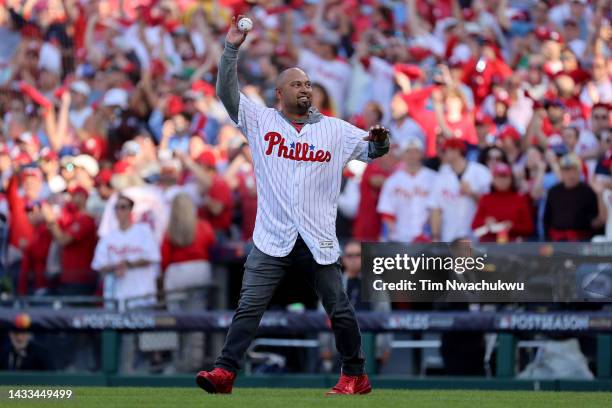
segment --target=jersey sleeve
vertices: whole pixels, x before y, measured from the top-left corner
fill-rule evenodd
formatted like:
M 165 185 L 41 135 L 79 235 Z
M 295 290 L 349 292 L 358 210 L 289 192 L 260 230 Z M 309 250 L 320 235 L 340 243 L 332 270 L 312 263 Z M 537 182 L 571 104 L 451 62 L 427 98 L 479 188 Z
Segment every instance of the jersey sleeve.
M 266 107 L 254 102 L 241 92 L 240 97 L 238 115 L 238 126 L 249 142 L 256 136 L 260 117 Z
M 368 162 L 371 160 L 368 156 L 368 141 L 363 139 L 368 136 L 369 133 L 347 122 L 343 122 L 343 164 L 345 165 L 350 161 L 356 159 L 364 162 Z

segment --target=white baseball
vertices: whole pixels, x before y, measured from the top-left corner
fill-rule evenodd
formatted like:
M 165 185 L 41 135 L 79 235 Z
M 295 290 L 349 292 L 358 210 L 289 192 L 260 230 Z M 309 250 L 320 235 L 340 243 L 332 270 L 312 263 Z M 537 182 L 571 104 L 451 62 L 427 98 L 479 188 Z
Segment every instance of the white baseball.
M 251 19 L 247 17 L 243 17 L 245 18 L 242 18 L 238 21 L 237 26 L 240 31 L 245 32 L 250 31 L 253 27 L 253 23 Z

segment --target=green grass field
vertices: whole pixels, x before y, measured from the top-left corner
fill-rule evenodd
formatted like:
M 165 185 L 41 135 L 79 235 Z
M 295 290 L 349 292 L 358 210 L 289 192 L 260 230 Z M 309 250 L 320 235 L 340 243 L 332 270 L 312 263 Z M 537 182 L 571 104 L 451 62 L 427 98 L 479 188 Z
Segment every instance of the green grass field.
M 69 400 L 8 400 L 8 386 L 0 387 L 0 407 L 52 407 L 56 406 L 92 408 L 125 407 L 213 407 L 217 408 L 234 407 L 295 408 L 308 407 L 345 407 L 356 408 L 415 407 L 421 408 L 436 407 L 453 408 L 457 407 L 478 408 L 515 407 L 519 408 L 546 407 L 584 408 L 589 407 L 612 407 L 612 393 L 507 391 L 405 390 L 374 390 L 371 394 L 364 396 L 323 397 L 324 389 L 299 389 L 235 388 L 233 395 L 209 395 L 196 388 L 139 388 L 117 387 L 65 387 L 73 390 L 73 397 Z M 25 389 L 33 387 L 17 386 L 11 389 Z M 40 387 L 46 389 L 59 387 Z

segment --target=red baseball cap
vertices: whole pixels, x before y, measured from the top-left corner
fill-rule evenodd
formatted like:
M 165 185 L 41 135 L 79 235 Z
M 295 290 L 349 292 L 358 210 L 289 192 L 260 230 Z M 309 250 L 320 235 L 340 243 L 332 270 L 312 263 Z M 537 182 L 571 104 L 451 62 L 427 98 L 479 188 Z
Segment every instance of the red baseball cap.
M 443 152 L 449 149 L 454 149 L 459 150 L 463 153 L 465 153 L 467 149 L 467 147 L 466 143 L 462 139 L 454 138 L 449 138 L 444 141 L 442 148 Z
M 516 141 L 520 141 L 521 140 L 521 136 L 519 132 L 512 126 L 505 126 L 498 136 L 500 140 L 504 139 L 509 138 Z
M 95 178 L 95 183 L 97 186 L 110 184 L 113 175 L 113 171 L 110 169 L 102 169 Z
M 47 147 L 46 147 L 41 150 L 41 151 L 40 155 L 41 159 L 45 161 L 58 160 L 59 158 L 58 154 L 53 150 Z
M 74 187 L 69 189 L 68 192 L 71 195 L 81 194 L 85 195 L 86 199 L 89 195 L 89 192 L 83 187 L 79 185 L 79 186 Z
M 202 80 L 196 80 L 192 85 L 191 90 L 195 92 L 202 93 L 206 96 L 214 96 L 215 94 L 215 88 L 209 83 Z
M 599 102 L 595 104 L 592 107 L 591 111 L 600 108 L 604 108 L 609 111 L 612 107 L 612 104 L 603 102 Z
M 177 115 L 182 113 L 184 109 L 184 105 L 183 101 L 181 97 L 177 95 L 171 95 L 168 99 L 167 103 L 166 112 L 168 116 L 172 116 Z
M 204 150 L 200 155 L 197 160 L 198 163 L 203 166 L 208 167 L 214 168 L 216 165 L 216 159 L 214 154 L 212 150 Z
M 562 36 L 559 32 L 552 30 L 549 29 L 545 27 L 538 27 L 535 31 L 536 37 L 542 41 L 552 41 L 560 43 L 564 43 L 564 40 Z

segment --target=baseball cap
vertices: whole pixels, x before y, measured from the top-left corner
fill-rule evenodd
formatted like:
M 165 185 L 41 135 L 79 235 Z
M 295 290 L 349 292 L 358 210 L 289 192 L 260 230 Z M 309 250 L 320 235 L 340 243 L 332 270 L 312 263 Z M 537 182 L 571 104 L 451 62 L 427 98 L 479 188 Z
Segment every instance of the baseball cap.
M 405 152 L 410 149 L 416 149 L 420 151 L 424 151 L 424 146 L 423 142 L 419 139 L 415 137 L 412 137 L 407 139 L 401 140 L 398 144 L 398 150 L 402 152 Z
M 202 80 L 196 80 L 192 85 L 191 90 L 187 93 L 192 92 L 198 94 L 204 94 L 204 96 L 214 96 L 216 91 L 215 90 L 214 86 L 207 82 Z
M 113 171 L 111 169 L 105 168 L 107 169 L 102 169 L 95 178 L 95 182 L 96 186 L 105 185 L 111 184 L 110 183 L 113 175 Z
M 18 141 L 26 143 L 33 143 L 37 141 L 36 136 L 35 136 L 30 132 L 23 132 L 17 139 Z
M 574 153 L 570 153 L 563 156 L 560 161 L 559 164 L 562 169 L 575 168 L 579 170 L 582 168 L 582 162 L 580 158 Z
M 520 141 L 521 140 L 521 136 L 519 132 L 512 126 L 505 126 L 499 135 L 499 140 L 503 140 L 508 138 L 516 141 Z
M 550 107 L 558 107 L 563 108 L 566 106 L 565 105 L 561 99 L 557 98 L 549 98 L 544 101 L 544 106 L 547 110 Z
M 89 192 L 82 186 L 79 185 L 69 189 L 68 192 L 70 195 L 83 194 L 86 198 L 89 196 Z
M 129 140 L 124 143 L 121 149 L 120 153 L 121 157 L 130 156 L 135 156 L 139 154 L 140 152 L 140 146 L 137 142 L 133 140 Z
M 184 111 L 184 103 L 181 97 L 177 95 L 171 95 L 168 99 L 167 103 L 166 112 L 167 116 L 172 116 L 180 114 Z
M 500 176 L 502 177 L 509 176 L 513 173 L 509 165 L 505 163 L 498 163 L 496 164 L 495 164 L 492 170 L 493 177 L 494 176 Z
M 552 41 L 560 43 L 561 43 L 565 42 L 562 36 L 559 32 L 552 30 L 549 29 L 545 27 L 538 27 L 535 31 L 536 37 L 542 41 Z
M 88 84 L 83 81 L 74 81 L 70 86 L 70 90 L 85 96 L 89 97 L 91 90 Z
M 91 156 L 82 154 L 77 156 L 72 160 L 72 164 L 76 167 L 84 169 L 91 177 L 95 177 L 99 171 L 99 167 L 98 162 Z
M 40 154 L 40 158 L 45 161 L 58 160 L 58 154 L 54 151 L 51 149 L 47 147 L 46 147 L 41 150 Z
M 449 149 L 455 149 L 459 150 L 463 153 L 465 153 L 467 149 L 466 143 L 461 139 L 455 138 L 449 138 L 444 141 L 442 148 L 443 152 Z
M 216 166 L 216 159 L 214 153 L 210 150 L 205 150 L 205 151 L 201 153 L 197 160 L 198 163 L 203 166 L 213 168 Z
M 102 105 L 107 107 L 114 106 L 118 106 L 123 109 L 127 108 L 128 102 L 128 96 L 127 92 L 123 89 L 119 88 L 112 88 L 106 92 L 104 96 L 102 101 Z

